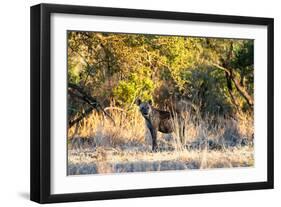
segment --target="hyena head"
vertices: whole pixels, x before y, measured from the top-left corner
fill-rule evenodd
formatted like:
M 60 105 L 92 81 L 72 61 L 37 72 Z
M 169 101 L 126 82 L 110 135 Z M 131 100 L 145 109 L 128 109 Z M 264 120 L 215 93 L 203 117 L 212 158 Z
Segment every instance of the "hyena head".
M 152 112 L 152 101 L 150 100 L 146 102 L 142 102 L 139 98 L 138 100 L 137 98 L 136 103 L 139 107 L 139 109 L 142 115 L 145 117 L 149 116 Z

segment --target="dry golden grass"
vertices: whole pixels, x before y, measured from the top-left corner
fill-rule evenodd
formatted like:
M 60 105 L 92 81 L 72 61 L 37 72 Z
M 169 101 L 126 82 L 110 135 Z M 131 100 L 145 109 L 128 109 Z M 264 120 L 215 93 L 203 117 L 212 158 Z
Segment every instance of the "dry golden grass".
M 94 112 L 86 118 L 81 121 L 78 125 L 71 127 L 68 131 L 68 138 L 71 139 L 79 137 L 94 138 L 98 145 L 105 146 L 116 146 L 120 144 L 123 144 L 129 141 L 131 142 L 134 141 L 144 143 L 144 134 L 146 130 L 143 119 L 136 109 L 128 113 L 116 110 L 111 110 L 111 115 L 116 123 L 115 126 L 112 122 L 96 112 Z
M 244 147 L 242 148 L 237 148 L 218 151 L 216 150 L 211 151 L 203 150 L 187 150 L 171 152 L 166 151 L 154 153 L 148 152 L 144 152 L 128 151 L 122 152 L 112 149 L 98 149 L 92 152 L 76 152 L 72 151 L 70 152 L 69 161 L 71 168 L 68 174 L 82 174 L 73 172 L 73 166 L 76 166 L 76 172 L 83 169 L 85 167 L 94 167 L 97 173 L 112 173 L 116 172 L 116 168 L 122 168 L 123 172 L 155 171 L 163 170 L 163 165 L 165 166 L 165 170 L 190 169 L 202 169 L 219 168 L 244 167 L 253 166 L 254 162 L 253 155 L 253 151 L 252 147 Z
M 253 130 L 253 119 L 249 116 L 238 116 L 236 120 L 216 118 L 216 124 L 211 124 L 214 118 L 203 119 L 195 123 L 188 113 L 184 114 L 185 136 L 181 141 L 177 133 L 179 126 L 177 121 L 173 122 L 175 133 L 167 134 L 158 133 L 158 138 L 159 152 L 151 152 L 151 140 L 150 135 L 147 130 L 143 118 L 136 108 L 128 113 L 117 110 L 111 110 L 110 113 L 115 121 L 116 125 L 99 114 L 94 112 L 78 124 L 68 130 L 69 145 L 68 146 L 68 174 L 84 174 L 152 171 L 193 169 L 226 168 L 235 167 L 248 167 L 254 165 Z

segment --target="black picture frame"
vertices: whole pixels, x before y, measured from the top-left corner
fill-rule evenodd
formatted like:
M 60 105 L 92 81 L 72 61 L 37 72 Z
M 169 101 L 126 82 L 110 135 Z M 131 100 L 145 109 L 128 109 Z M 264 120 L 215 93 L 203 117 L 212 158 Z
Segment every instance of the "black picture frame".
M 31 66 L 31 143 L 30 161 L 31 163 L 30 186 L 30 200 L 41 203 L 81 201 L 111 199 L 157 196 L 203 193 L 263 189 L 272 189 L 274 186 L 274 150 L 273 144 L 274 120 L 274 103 L 273 98 L 274 92 L 273 73 L 274 75 L 273 67 L 274 57 L 273 53 L 274 35 L 274 19 L 268 18 L 220 15 L 187 13 L 160 11 L 111 8 L 48 4 L 40 4 L 31 7 L 31 34 L 30 38 L 31 46 L 31 54 L 30 58 Z M 214 23 L 227 23 L 251 25 L 262 25 L 267 26 L 267 42 L 268 40 L 267 56 L 268 60 L 267 67 L 268 80 L 267 89 L 268 94 L 267 101 L 268 106 L 267 111 L 268 115 L 267 120 L 267 181 L 263 182 L 255 182 L 231 184 L 177 187 L 129 190 L 98 192 L 91 192 L 68 194 L 51 194 L 50 172 L 51 168 L 50 157 L 51 142 L 50 144 L 51 116 L 50 111 L 51 103 L 51 96 L 50 51 L 50 33 L 51 29 L 50 20 L 51 13 L 61 13 L 91 15 L 122 17 L 147 18 L 155 19 L 174 20 Z

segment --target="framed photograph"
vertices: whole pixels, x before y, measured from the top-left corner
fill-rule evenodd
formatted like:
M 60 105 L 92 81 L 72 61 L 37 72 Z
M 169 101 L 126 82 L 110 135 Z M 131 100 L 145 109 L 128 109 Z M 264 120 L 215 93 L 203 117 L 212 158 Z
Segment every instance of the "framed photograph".
M 31 6 L 31 200 L 42 203 L 111 199 L 186 194 L 263 189 L 273 189 L 273 35 L 273 19 L 269 18 L 187 13 L 144 10 L 46 4 Z

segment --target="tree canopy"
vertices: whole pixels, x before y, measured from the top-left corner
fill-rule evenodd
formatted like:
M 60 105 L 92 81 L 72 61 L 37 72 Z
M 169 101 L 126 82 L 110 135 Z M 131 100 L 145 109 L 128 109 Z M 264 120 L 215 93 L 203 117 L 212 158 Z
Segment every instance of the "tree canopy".
M 254 97 L 254 66 L 253 61 L 254 44 L 253 40 L 196 37 L 152 35 L 148 34 L 127 34 L 68 31 L 68 82 L 71 91 L 76 89 L 70 86 L 76 86 L 83 89 L 82 95 L 93 97 L 102 108 L 114 104 L 127 110 L 132 107 L 137 97 L 145 100 L 152 99 L 155 105 L 161 108 L 165 108 L 165 104 L 172 98 L 177 97 L 189 101 L 200 109 L 201 113 L 216 114 L 231 114 L 249 112 L 253 112 Z M 84 113 L 92 107 L 77 97 L 73 98 L 69 92 L 68 109 L 69 117 L 74 117 L 78 114 Z

